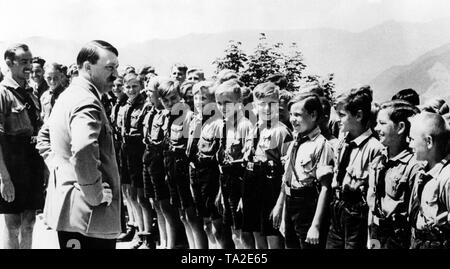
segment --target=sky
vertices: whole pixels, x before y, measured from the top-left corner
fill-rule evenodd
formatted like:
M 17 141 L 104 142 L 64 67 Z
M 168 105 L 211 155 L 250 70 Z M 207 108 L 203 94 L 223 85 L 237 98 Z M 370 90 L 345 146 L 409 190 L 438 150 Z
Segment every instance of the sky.
M 303 29 L 308 28 L 331 27 L 356 32 L 364 30 L 388 20 L 415 22 L 425 22 L 450 17 L 450 1 L 446 0 L 250 0 L 0 0 L 0 41 L 18 40 L 33 36 L 42 36 L 51 38 L 84 41 L 95 39 L 104 39 L 119 45 L 123 45 L 153 39 L 163 39 L 174 38 L 191 33 L 214 33 L 235 30 L 251 30 Z

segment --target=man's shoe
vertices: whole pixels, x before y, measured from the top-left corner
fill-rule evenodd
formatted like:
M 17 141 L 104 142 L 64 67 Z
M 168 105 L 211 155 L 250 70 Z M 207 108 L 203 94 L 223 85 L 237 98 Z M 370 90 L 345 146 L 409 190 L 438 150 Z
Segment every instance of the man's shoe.
M 130 249 L 138 249 L 144 242 L 144 235 L 140 233 L 137 233 L 137 237 L 134 238 L 136 239 L 132 241 L 132 245 L 131 245 Z
M 119 242 L 128 242 L 132 240 L 135 235 L 136 229 L 136 227 L 127 224 L 127 229 L 126 233 L 122 233 L 121 236 L 120 234 L 116 241 Z

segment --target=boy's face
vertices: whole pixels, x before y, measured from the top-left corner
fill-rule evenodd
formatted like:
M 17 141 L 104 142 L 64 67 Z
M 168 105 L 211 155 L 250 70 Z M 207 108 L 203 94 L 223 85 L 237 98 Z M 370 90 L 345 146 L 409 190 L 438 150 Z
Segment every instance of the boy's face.
M 181 98 L 179 94 L 175 91 L 172 91 L 171 93 L 164 97 L 162 97 L 160 98 L 161 102 L 164 107 L 164 108 L 169 110 L 172 109 L 173 106 L 179 102 L 180 102 Z
M 266 97 L 259 99 L 255 98 L 254 104 L 256 108 L 256 110 L 260 120 L 267 121 L 271 120 L 278 119 L 279 111 L 279 107 L 278 109 L 279 102 L 277 98 L 271 97 Z
M 340 130 L 345 133 L 346 132 L 350 132 L 353 130 L 357 129 L 357 127 L 361 124 L 358 120 L 356 116 L 357 115 L 353 115 L 341 105 L 339 106 L 338 106 L 337 110 L 339 125 Z
M 33 63 L 32 65 L 31 74 L 31 78 L 34 82 L 39 83 L 44 79 L 44 71 L 42 67 L 38 64 L 37 63 Z
M 126 80 L 124 87 L 125 93 L 129 98 L 133 98 L 137 96 L 140 93 L 141 89 L 141 85 L 137 78 L 133 78 L 127 81 Z
M 235 113 L 239 111 L 241 106 L 239 106 L 240 102 L 239 98 L 233 93 L 225 92 L 227 93 L 223 93 L 216 96 L 216 101 L 218 110 L 220 111 L 225 118 L 229 118 L 233 117 Z
M 197 83 L 201 81 L 202 80 L 198 72 L 192 72 L 188 74 L 186 79 L 187 81 L 191 81 Z
M 62 82 L 62 74 L 58 71 L 51 69 L 49 71 L 45 72 L 45 80 L 47 83 L 50 89 L 56 89 Z
M 176 80 L 180 82 L 181 84 L 186 78 L 186 73 L 182 71 L 175 67 L 171 69 L 171 78 Z
M 397 141 L 398 141 L 398 137 L 399 135 L 396 129 L 396 124 L 390 119 L 389 115 L 389 111 L 387 109 L 383 109 L 379 111 L 377 118 L 377 125 L 375 126 L 375 130 L 379 135 L 380 142 L 384 145 L 388 147 L 394 145 L 396 140 Z
M 204 89 L 197 91 L 193 98 L 194 106 L 197 112 L 203 112 L 206 106 L 209 104 L 214 102 L 213 98 L 211 97 L 212 96 L 208 97 L 207 89 L 203 90 Z
M 427 157 L 429 154 L 429 150 L 428 145 L 425 138 L 424 132 L 422 127 L 418 126 L 418 122 L 412 122 L 411 126 L 410 135 L 410 147 L 416 155 L 417 160 L 420 161 L 428 161 Z
M 185 94 L 184 99 L 185 103 L 191 108 L 191 111 L 194 107 L 194 100 L 193 100 L 194 98 L 192 92 L 192 88 L 190 89 L 188 89 Z
M 317 116 L 314 115 L 314 113 L 311 114 L 307 112 L 304 108 L 304 101 L 300 101 L 291 105 L 290 112 L 290 120 L 294 130 L 297 133 L 304 134 L 308 133 L 314 129 L 317 125 Z
M 113 94 L 118 98 L 123 94 L 123 83 L 122 79 L 116 79 L 114 82 L 112 89 Z

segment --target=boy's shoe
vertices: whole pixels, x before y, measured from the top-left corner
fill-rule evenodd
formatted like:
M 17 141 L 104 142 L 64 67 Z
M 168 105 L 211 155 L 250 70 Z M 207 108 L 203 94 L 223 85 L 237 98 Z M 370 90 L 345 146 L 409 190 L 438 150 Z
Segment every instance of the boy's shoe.
M 154 236 L 150 233 L 145 233 L 141 235 L 143 236 L 143 242 L 141 246 L 137 249 L 156 249 L 156 243 L 154 239 Z
M 128 242 L 132 240 L 133 240 L 134 237 L 137 229 L 134 226 L 127 224 L 127 231 L 124 233 L 120 234 L 118 238 L 115 240 L 118 242 Z
M 143 234 L 139 233 L 137 233 L 137 237 L 136 235 L 133 241 L 132 240 L 132 244 L 130 248 L 131 249 L 138 249 L 144 242 Z

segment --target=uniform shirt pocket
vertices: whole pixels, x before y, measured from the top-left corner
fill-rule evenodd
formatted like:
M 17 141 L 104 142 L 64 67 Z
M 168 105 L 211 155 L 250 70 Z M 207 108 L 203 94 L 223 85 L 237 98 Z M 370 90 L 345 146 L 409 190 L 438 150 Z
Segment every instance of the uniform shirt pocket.
M 170 137 L 171 141 L 176 142 L 180 141 L 183 137 L 183 126 L 181 125 L 173 125 L 171 126 L 171 130 Z
M 33 132 L 33 128 L 29 119 L 27 109 L 25 105 L 18 104 L 11 106 L 11 113 L 6 117 L 5 122 L 5 132 L 12 135 L 19 134 L 27 134 L 31 135 Z

